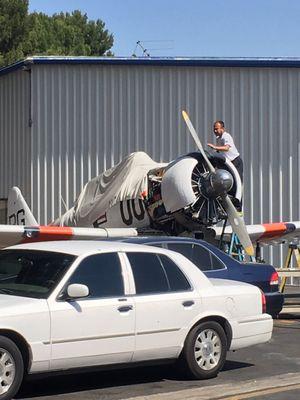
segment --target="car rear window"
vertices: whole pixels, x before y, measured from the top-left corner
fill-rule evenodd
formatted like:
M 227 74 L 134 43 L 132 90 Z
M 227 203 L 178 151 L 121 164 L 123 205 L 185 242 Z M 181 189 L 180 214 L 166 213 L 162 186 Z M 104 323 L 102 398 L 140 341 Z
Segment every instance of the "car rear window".
M 127 256 L 130 262 L 135 282 L 136 290 L 136 294 L 164 293 L 169 291 L 169 286 L 166 274 L 157 255 L 153 253 L 148 253 L 128 252 Z
M 182 291 L 191 290 L 191 286 L 184 274 L 180 269 L 170 258 L 165 255 L 152 253 L 139 253 L 131 252 L 126 254 L 130 262 L 135 282 L 136 290 L 136 294 L 164 293 L 169 292 Z
M 160 254 L 158 256 L 162 263 L 166 273 L 169 282 L 170 290 L 171 291 L 183 291 L 192 290 L 191 286 L 189 282 L 183 273 L 177 265 L 168 257 L 164 255 Z

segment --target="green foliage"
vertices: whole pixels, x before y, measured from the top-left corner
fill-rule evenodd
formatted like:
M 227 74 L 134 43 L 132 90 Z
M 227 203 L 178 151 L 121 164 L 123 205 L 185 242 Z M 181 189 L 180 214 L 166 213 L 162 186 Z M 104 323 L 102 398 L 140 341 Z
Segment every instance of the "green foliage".
M 109 33 L 105 27 L 105 23 L 99 19 L 95 21 L 89 20 L 86 14 L 82 14 L 78 9 L 70 13 L 61 13 L 51 16 L 41 13 L 28 13 L 28 0 L 0 0 L 0 65 L 6 65 L 23 58 L 27 56 L 38 55 L 56 55 L 93 56 L 112 55 L 110 50 L 113 45 L 113 35 Z
M 28 0 L 0 0 L 0 56 L 2 63 L 1 65 L 9 63 L 23 56 L 23 41 L 27 34 L 27 28 L 26 19 L 28 12 Z

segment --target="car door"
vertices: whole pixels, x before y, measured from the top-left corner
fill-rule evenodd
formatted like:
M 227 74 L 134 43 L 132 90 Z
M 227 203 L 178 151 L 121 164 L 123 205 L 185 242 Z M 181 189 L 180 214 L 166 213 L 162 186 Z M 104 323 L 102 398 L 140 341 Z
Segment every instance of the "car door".
M 178 266 L 167 255 L 152 253 L 126 252 L 130 264 L 135 290 L 136 336 L 136 345 L 133 360 L 138 361 L 156 358 L 173 358 L 177 356 L 180 350 L 189 325 L 199 312 L 199 307 L 201 302 L 199 296 L 194 290 L 190 282 Z
M 49 304 L 51 319 L 51 334 L 52 352 L 51 369 L 130 362 L 134 348 L 134 324 L 135 320 L 132 299 L 125 296 L 126 281 L 122 265 L 118 253 L 107 253 L 90 255 L 82 260 L 68 280 L 65 287 L 69 284 L 75 283 L 87 285 L 89 289 L 89 297 L 68 301 L 64 300 L 64 290 L 57 298 L 52 300 Z

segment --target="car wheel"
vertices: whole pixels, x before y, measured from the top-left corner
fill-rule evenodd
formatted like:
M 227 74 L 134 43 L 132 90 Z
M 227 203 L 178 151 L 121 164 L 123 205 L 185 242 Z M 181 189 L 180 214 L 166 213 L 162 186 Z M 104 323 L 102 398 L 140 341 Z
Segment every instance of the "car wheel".
M 24 364 L 22 356 L 20 351 L 16 344 L 13 341 L 6 337 L 0 336 L 0 400 L 7 400 L 12 398 L 16 394 L 19 389 L 23 379 L 24 371 Z
M 206 379 L 215 377 L 222 368 L 226 360 L 227 346 L 227 337 L 221 325 L 214 321 L 207 321 L 195 326 L 189 333 L 186 339 L 182 353 L 180 358 L 181 370 L 190 377 L 198 379 Z
M 273 320 L 274 319 L 279 319 L 279 314 L 275 314 L 277 313 L 273 314 L 270 314 Z

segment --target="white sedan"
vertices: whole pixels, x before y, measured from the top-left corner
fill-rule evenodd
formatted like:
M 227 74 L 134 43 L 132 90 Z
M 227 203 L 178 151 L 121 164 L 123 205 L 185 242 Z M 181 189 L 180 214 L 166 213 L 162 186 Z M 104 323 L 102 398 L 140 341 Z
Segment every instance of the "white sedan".
M 177 361 L 185 373 L 197 379 L 215 377 L 224 364 L 227 350 L 233 350 L 268 341 L 271 337 L 273 325 L 272 318 L 264 312 L 264 296 L 257 287 L 232 281 L 218 280 L 209 280 L 198 268 L 182 255 L 168 250 L 141 245 L 115 242 L 67 241 L 25 244 L 11 247 L 0 252 L 0 400 L 9 399 L 17 392 L 23 379 L 26 374 L 91 366 L 119 364 L 126 365 L 137 362 L 156 360 Z

